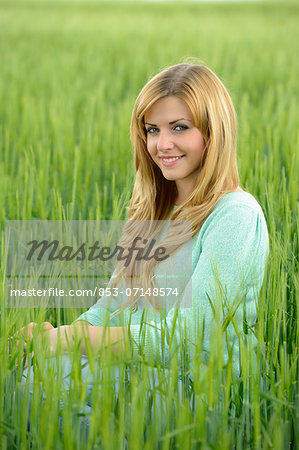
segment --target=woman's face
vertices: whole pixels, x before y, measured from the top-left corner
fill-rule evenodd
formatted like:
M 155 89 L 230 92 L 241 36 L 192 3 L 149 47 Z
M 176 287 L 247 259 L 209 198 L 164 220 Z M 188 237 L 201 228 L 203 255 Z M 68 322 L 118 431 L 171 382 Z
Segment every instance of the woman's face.
M 199 129 L 194 126 L 191 112 L 186 102 L 175 96 L 167 96 L 156 101 L 146 113 L 144 117 L 147 139 L 147 148 L 153 160 L 161 170 L 166 179 L 176 181 L 179 193 L 181 188 L 190 192 L 193 188 L 199 171 L 205 147 L 205 143 L 202 134 Z

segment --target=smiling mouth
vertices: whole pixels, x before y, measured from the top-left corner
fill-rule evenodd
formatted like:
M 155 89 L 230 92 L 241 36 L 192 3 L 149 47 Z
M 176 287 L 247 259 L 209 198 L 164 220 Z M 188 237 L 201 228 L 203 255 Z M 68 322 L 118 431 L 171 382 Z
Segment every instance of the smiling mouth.
M 177 166 L 175 165 L 180 163 L 178 162 L 186 155 L 180 155 L 182 156 L 165 157 L 163 158 L 162 156 L 161 160 L 162 166 L 166 168 L 169 168 L 173 166 Z
M 175 161 L 182 158 L 185 155 L 181 155 L 181 156 L 172 157 L 168 157 L 162 158 L 162 161 L 166 162 L 170 162 Z

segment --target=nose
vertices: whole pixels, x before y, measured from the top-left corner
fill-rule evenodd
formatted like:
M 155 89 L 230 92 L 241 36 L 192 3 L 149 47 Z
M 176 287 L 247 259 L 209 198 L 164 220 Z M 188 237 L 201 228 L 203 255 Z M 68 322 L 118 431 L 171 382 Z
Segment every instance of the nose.
M 160 131 L 157 143 L 157 150 L 160 151 L 170 150 L 173 149 L 174 145 L 172 137 L 170 133 L 166 130 L 164 131 L 160 130 Z

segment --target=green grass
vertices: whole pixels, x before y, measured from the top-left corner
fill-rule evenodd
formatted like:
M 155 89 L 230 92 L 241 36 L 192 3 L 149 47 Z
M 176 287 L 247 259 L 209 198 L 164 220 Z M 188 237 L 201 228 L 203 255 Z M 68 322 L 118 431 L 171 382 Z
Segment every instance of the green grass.
M 0 165 L 1 193 L 0 197 L 1 249 L 1 271 L 0 448 L 65 448 L 89 448 L 122 449 L 125 435 L 130 448 L 279 449 L 294 448 L 299 439 L 298 418 L 298 298 L 295 293 L 298 288 L 298 140 L 299 7 L 294 3 L 193 3 L 108 2 L 92 3 L 7 1 L 0 3 L 1 72 L 0 81 L 0 136 L 1 142 Z M 80 442 L 80 412 L 84 406 L 84 389 L 75 368 L 72 375 L 74 384 L 69 395 L 64 395 L 63 434 L 59 433 L 59 414 L 60 384 L 50 370 L 43 379 L 44 353 L 39 353 L 34 364 L 36 373 L 30 418 L 31 428 L 27 431 L 29 391 L 20 385 L 21 365 L 16 369 L 7 355 L 7 337 L 30 321 L 50 320 L 55 326 L 70 322 L 79 315 L 79 310 L 7 309 L 4 300 L 4 219 L 124 219 L 134 177 L 134 170 L 129 138 L 130 115 L 137 94 L 148 78 L 167 65 L 179 62 L 186 56 L 198 57 L 218 74 L 231 93 L 238 115 L 239 127 L 238 156 L 241 184 L 258 199 L 264 210 L 270 234 L 270 256 L 259 304 L 257 332 L 259 344 L 255 355 L 241 341 L 242 367 L 241 377 L 225 376 L 213 352 L 208 367 L 199 358 L 191 365 L 186 357 L 183 374 L 191 370 L 195 381 L 179 395 L 177 379 L 182 370 L 173 358 L 170 372 L 161 371 L 159 388 L 151 389 L 149 382 L 152 365 L 141 359 L 136 365 L 129 358 L 118 362 L 123 378 L 129 367 L 130 381 L 123 385 L 117 401 L 108 374 L 102 383 L 103 389 L 95 388 L 92 394 L 94 413 L 90 415 L 90 436 L 85 447 Z M 165 392 L 167 427 L 162 437 L 158 431 L 161 423 L 159 399 Z M 101 367 L 112 365 L 111 357 L 99 359 Z M 42 388 L 46 389 L 47 401 L 41 402 Z M 191 393 L 196 400 L 196 410 L 190 402 Z M 252 369 L 255 358 L 258 370 Z M 14 391 L 16 406 L 12 409 Z

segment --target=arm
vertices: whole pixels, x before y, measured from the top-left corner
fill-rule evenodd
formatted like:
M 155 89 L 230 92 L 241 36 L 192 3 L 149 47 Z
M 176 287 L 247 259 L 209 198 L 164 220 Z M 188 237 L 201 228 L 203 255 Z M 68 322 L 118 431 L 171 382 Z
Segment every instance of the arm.
M 124 354 L 128 337 L 133 345 L 133 353 L 138 354 L 141 348 L 142 355 L 153 357 L 156 362 L 168 360 L 182 340 L 182 335 L 191 345 L 191 349 L 196 349 L 198 333 L 205 329 L 201 348 L 208 352 L 211 346 L 211 331 L 220 320 L 225 325 L 225 315 L 229 319 L 226 325 L 228 340 L 228 346 L 237 348 L 238 343 L 236 338 L 238 331 L 242 332 L 244 311 L 236 295 L 241 287 L 250 290 L 245 303 L 246 319 L 250 325 L 256 319 L 256 308 L 254 291 L 258 292 L 262 284 L 268 241 L 267 229 L 262 215 L 253 208 L 243 204 L 229 205 L 222 206 L 221 212 L 212 213 L 201 228 L 195 250 L 196 254 L 192 277 L 186 288 L 186 296 L 192 291 L 192 308 L 173 308 L 165 319 L 127 326 L 109 326 L 104 315 L 105 309 L 92 308 L 77 319 L 74 324 L 50 331 L 51 348 L 54 353 L 59 339 L 64 351 L 72 347 L 76 335 L 81 341 L 81 351 L 87 353 L 89 345 L 95 352 L 103 346 L 110 346 L 113 353 Z M 222 298 L 222 305 L 216 302 L 219 298 L 219 293 Z M 250 275 L 251 265 L 255 270 Z M 214 319 L 216 314 L 218 322 Z
M 94 352 L 100 351 L 103 345 L 107 350 L 109 346 L 112 352 L 119 355 L 124 354 L 128 335 L 127 327 L 98 327 L 90 325 L 88 322 L 83 321 L 79 321 L 74 324 L 61 326 L 50 330 L 43 333 L 43 337 L 47 338 L 50 348 L 50 354 L 54 355 L 58 347 L 63 351 L 73 350 L 76 343 L 80 342 L 80 348 L 83 354 L 87 354 L 88 350 L 88 346 Z
M 268 244 L 268 234 L 262 213 L 250 206 L 242 204 L 227 204 L 211 214 L 202 227 L 194 250 L 197 254 L 194 258 L 193 273 L 190 281 L 186 288 L 186 296 L 192 291 L 192 307 L 172 309 L 164 322 L 146 324 L 141 331 L 139 325 L 134 325 L 129 328 L 135 343 L 135 349 L 138 353 L 138 347 L 143 340 L 143 350 L 156 361 L 162 360 L 161 356 L 164 351 L 166 361 L 177 352 L 177 347 L 185 339 L 189 346 L 191 357 L 196 351 L 199 336 L 201 340 L 201 349 L 205 351 L 206 356 L 212 347 L 212 338 L 215 333 L 226 339 L 225 360 L 232 349 L 234 362 L 237 369 L 238 361 L 238 333 L 243 333 L 243 320 L 245 316 L 250 326 L 256 319 L 256 295 L 259 291 L 262 283 Z

